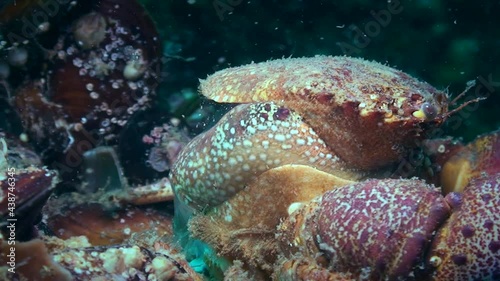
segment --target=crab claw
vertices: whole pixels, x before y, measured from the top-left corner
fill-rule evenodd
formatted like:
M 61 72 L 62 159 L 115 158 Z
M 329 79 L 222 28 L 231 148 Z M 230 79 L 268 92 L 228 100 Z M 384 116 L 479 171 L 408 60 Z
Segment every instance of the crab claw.
M 282 248 L 295 248 L 297 252 L 306 253 L 333 271 L 355 274 L 362 280 L 376 280 L 405 278 L 414 271 L 431 239 L 433 234 L 449 215 L 450 207 L 438 190 L 420 180 L 385 179 L 387 180 L 370 180 L 329 191 L 317 200 L 311 202 L 312 206 L 305 205 L 290 216 L 279 228 L 279 238 L 282 243 Z M 291 256 L 297 253 L 293 251 L 283 250 Z
M 473 179 L 463 192 L 462 203 L 455 208 L 451 216 L 444 226 L 437 233 L 432 245 L 431 252 L 427 260 L 427 264 L 433 271 L 430 280 L 500 280 L 500 174 Z
M 189 223 L 189 228 L 192 235 L 206 242 L 217 250 L 218 254 L 233 260 L 241 260 L 255 267 L 270 271 L 276 258 L 275 235 L 277 225 L 288 216 L 288 212 L 330 189 L 344 186 L 353 182 L 320 171 L 308 166 L 300 165 L 285 165 L 270 170 L 263 173 L 247 185 L 246 188 L 224 203 L 192 218 Z

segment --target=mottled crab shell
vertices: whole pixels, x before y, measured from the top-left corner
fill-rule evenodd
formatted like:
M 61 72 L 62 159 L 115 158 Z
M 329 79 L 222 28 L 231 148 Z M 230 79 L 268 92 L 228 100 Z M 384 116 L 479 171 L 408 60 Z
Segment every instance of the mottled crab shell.
M 436 235 L 431 248 L 431 252 L 427 261 L 429 266 L 435 269 L 430 280 L 500 280 L 500 174 L 473 179 L 465 189 L 461 204 L 453 210 L 451 217 Z
M 415 140 L 424 136 L 424 127 L 420 124 L 434 121 L 440 123 L 448 109 L 447 95 L 429 85 L 393 68 L 377 63 L 355 58 L 343 57 L 318 56 L 311 58 L 282 59 L 221 70 L 201 81 L 200 90 L 203 95 L 217 102 L 232 103 L 248 103 L 273 101 L 297 112 L 317 133 L 327 146 L 331 147 L 340 158 L 357 168 L 370 169 L 381 167 L 396 161 L 407 153 L 408 147 L 415 146 Z
M 352 180 L 357 180 L 364 175 L 346 169 L 346 164 L 335 155 L 309 126 L 303 122 L 301 117 L 295 112 L 271 102 L 270 103 L 246 104 L 238 106 L 225 115 L 214 127 L 192 140 L 179 155 L 171 171 L 171 181 L 176 198 L 180 200 L 179 204 L 186 204 L 198 210 L 219 205 L 229 199 L 262 173 L 273 168 L 288 164 L 297 164 L 310 166 L 343 179 Z

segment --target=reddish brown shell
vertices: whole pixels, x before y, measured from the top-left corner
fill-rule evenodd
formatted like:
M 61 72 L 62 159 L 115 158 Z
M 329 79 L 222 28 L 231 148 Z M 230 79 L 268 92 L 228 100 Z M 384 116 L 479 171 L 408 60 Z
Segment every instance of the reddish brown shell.
M 86 15 L 74 22 L 79 23 L 87 18 L 88 23 L 80 24 L 92 26 L 99 20 L 105 21 L 108 25 L 102 26 L 105 36 L 99 44 L 89 49 L 81 49 L 77 40 L 70 35 L 64 35 L 60 40 L 64 42 L 63 47 L 55 50 L 66 55 L 55 58 L 49 82 L 48 91 L 44 93 L 53 102 L 61 106 L 67 115 L 65 121 L 69 123 L 82 123 L 87 130 L 100 130 L 99 134 L 108 135 L 125 125 L 131 114 L 147 107 L 156 87 L 160 68 L 160 41 L 154 25 L 150 18 L 146 15 L 143 8 L 135 1 L 127 1 L 120 3 L 109 0 L 100 2 L 96 12 Z M 124 75 L 126 66 L 135 63 L 136 70 L 143 73 L 132 81 Z
M 24 241 L 32 238 L 34 225 L 40 218 L 41 209 L 55 187 L 59 180 L 56 172 L 45 168 L 30 167 L 23 169 L 12 169 L 14 166 L 7 166 L 5 171 L 0 171 L 0 214 L 2 231 L 7 230 L 3 227 L 10 223 L 7 219 L 14 219 L 16 238 L 18 240 Z M 12 208 L 12 203 L 14 203 L 14 208 Z
M 500 280 L 500 174 L 473 179 L 464 191 L 461 205 L 456 208 L 449 219 L 436 235 L 431 248 L 432 249 L 427 262 L 430 268 L 435 268 L 431 280 Z
M 66 149 L 70 141 L 68 133 L 66 129 L 67 123 L 63 121 L 65 114 L 62 106 L 49 101 L 44 95 L 44 83 L 41 79 L 32 81 L 24 85 L 19 88 L 14 99 L 14 105 L 18 112 L 19 116 L 30 135 L 31 138 L 37 141 L 36 146 L 44 150 L 52 149 L 58 151 L 62 151 Z
M 415 140 L 423 137 L 425 133 L 420 125 L 425 122 L 440 121 L 447 111 L 447 95 L 429 85 L 393 68 L 377 63 L 354 58 L 318 56 L 313 58 L 284 59 L 226 69 L 218 72 L 201 81 L 200 89 L 202 94 L 218 102 L 244 103 L 273 101 L 297 112 L 340 157 L 357 168 L 372 169 L 386 165 L 397 160 L 407 153 L 407 148 L 415 145 Z
M 9 196 L 6 196 L 10 193 L 16 196 L 16 208 L 18 209 L 24 205 L 22 204 L 32 204 L 37 203 L 37 197 L 42 197 L 44 202 L 58 181 L 56 172 L 43 168 L 30 167 L 25 169 L 19 170 L 14 169 L 10 170 L 10 166 L 5 173 L 5 179 L 3 179 L 4 173 L 0 174 L 2 178 L 0 182 L 0 214 L 3 215 L 7 212 L 7 205 Z

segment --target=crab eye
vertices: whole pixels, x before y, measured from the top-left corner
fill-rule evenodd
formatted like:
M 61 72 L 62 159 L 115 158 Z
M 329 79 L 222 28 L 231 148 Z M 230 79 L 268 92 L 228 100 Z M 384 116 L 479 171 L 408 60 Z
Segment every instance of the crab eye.
M 430 120 L 435 119 L 438 114 L 438 109 L 433 104 L 426 102 L 421 105 L 420 109 L 414 112 L 413 113 L 412 115 L 417 118 L 421 119 Z
M 438 114 L 438 111 L 437 107 L 430 103 L 424 103 L 423 105 L 422 103 L 421 109 L 425 114 L 426 115 L 426 119 L 428 119 L 428 120 L 436 118 Z

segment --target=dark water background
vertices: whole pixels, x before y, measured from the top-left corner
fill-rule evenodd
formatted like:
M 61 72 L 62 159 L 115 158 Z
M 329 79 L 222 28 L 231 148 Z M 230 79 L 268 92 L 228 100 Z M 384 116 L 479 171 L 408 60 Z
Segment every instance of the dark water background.
M 220 0 L 172 1 L 142 0 L 155 20 L 164 41 L 165 54 L 179 56 L 189 61 L 173 59 L 166 66 L 167 76 L 159 95 L 166 95 L 187 88 L 196 89 L 199 78 L 203 78 L 217 70 L 232 66 L 278 58 L 311 56 L 319 54 L 355 56 L 384 63 L 398 68 L 428 82 L 439 89 L 448 88 L 453 97 L 463 91 L 467 81 L 477 79 L 478 87 L 471 90 L 467 97 L 489 96 L 488 101 L 469 107 L 462 111 L 460 121 L 446 126 L 449 134 L 470 140 L 480 134 L 500 128 L 500 115 L 497 110 L 500 105 L 500 70 L 496 67 L 500 58 L 500 32 L 499 1 L 441 1 L 437 0 L 405 1 L 310 1 Z

